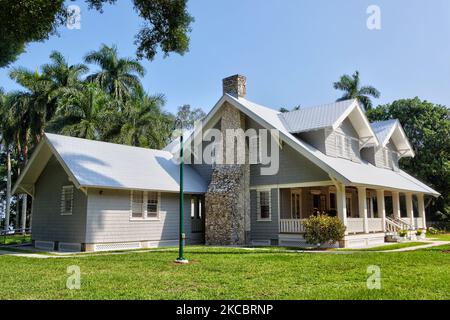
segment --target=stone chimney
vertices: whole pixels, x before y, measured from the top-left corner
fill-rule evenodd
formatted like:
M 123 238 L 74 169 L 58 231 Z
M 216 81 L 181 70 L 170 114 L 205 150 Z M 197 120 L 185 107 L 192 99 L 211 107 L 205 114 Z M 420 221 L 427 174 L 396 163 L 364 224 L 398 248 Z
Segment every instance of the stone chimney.
M 205 243 L 209 245 L 240 245 L 249 244 L 250 238 L 250 166 L 247 160 L 246 163 L 226 164 L 217 164 L 213 170 L 209 187 L 205 197 Z M 224 141 L 226 141 L 227 129 L 242 129 L 245 131 L 246 123 L 244 114 L 226 101 L 221 107 L 220 114 L 220 126 Z M 223 88 L 224 92 L 237 97 L 244 97 L 246 78 L 240 75 L 236 75 L 223 80 Z M 233 152 L 244 152 L 247 156 L 248 149 L 246 145 L 243 149 L 236 148 Z M 223 155 L 226 155 L 226 143 L 223 146 Z
M 223 94 L 227 93 L 237 98 L 245 98 L 246 92 L 246 77 L 242 75 L 237 74 L 232 76 L 225 78 L 222 80 L 223 84 Z

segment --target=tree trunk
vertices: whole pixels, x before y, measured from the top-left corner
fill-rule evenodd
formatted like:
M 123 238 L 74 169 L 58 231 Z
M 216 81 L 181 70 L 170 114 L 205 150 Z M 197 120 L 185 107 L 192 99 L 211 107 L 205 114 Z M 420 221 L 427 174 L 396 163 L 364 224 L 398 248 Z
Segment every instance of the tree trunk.
M 7 184 L 6 203 L 6 207 L 5 226 L 5 230 L 8 231 L 9 230 L 10 216 L 10 212 L 11 206 L 10 208 L 11 200 L 11 152 L 9 151 L 9 147 L 8 145 L 7 154 Z

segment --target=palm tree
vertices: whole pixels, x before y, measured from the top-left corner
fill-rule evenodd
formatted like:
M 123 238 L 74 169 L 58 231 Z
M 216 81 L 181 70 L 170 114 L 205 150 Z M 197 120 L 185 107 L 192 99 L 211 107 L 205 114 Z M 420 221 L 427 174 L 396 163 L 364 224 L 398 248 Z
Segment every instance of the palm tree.
M 103 89 L 117 100 L 123 101 L 131 96 L 134 90 L 141 87 L 140 77 L 144 76 L 145 70 L 139 62 L 133 59 L 127 58 L 120 58 L 118 55 L 118 51 L 116 46 L 109 47 L 103 44 L 99 51 L 93 51 L 87 54 L 84 59 L 86 63 L 90 63 L 98 65 L 101 70 L 87 77 L 87 81 L 95 82 L 99 84 Z
M 37 145 L 44 135 L 45 123 L 48 117 L 49 109 L 49 101 L 51 100 L 52 82 L 50 78 L 45 74 L 41 74 L 37 71 L 33 72 L 23 68 L 15 68 L 10 73 L 10 77 L 23 87 L 25 90 L 14 92 L 11 98 L 15 116 L 20 121 L 21 129 L 21 138 L 24 148 L 28 148 L 28 133 L 32 136 Z M 27 159 L 27 153 L 23 153 L 26 159 Z
M 155 148 L 161 148 L 167 142 L 165 138 L 169 136 L 172 122 L 169 116 L 162 111 L 162 107 L 165 101 L 162 95 L 149 96 L 141 89 L 137 89 L 131 98 L 126 102 L 122 112 L 114 112 L 115 118 L 112 125 L 105 134 L 104 138 L 112 141 L 118 143 L 136 146 Z
M 370 97 L 378 98 L 380 97 L 380 93 L 377 89 L 372 86 L 364 86 L 360 87 L 360 78 L 359 73 L 357 70 L 352 76 L 346 75 L 341 76 L 339 81 L 333 84 L 334 88 L 338 90 L 344 91 L 344 95 L 336 101 L 342 101 L 352 99 L 357 99 L 363 106 L 366 111 L 372 109 L 372 102 Z
M 47 116 L 46 120 L 49 122 L 55 113 L 58 103 L 58 98 L 63 95 L 65 90 L 78 87 L 82 85 L 81 77 L 89 71 L 89 69 L 86 65 L 82 64 L 69 65 L 67 61 L 61 53 L 57 51 L 53 51 L 50 55 L 51 64 L 42 65 L 42 72 L 50 81 L 49 92 L 50 100 L 48 103 L 46 116 Z
M 59 106 L 54 119 L 48 124 L 51 129 L 61 133 L 82 138 L 96 140 L 101 138 L 103 129 L 108 120 L 107 120 L 111 113 L 111 99 L 102 89 L 95 84 L 86 84 L 78 89 L 67 90 L 61 98 L 59 102 Z

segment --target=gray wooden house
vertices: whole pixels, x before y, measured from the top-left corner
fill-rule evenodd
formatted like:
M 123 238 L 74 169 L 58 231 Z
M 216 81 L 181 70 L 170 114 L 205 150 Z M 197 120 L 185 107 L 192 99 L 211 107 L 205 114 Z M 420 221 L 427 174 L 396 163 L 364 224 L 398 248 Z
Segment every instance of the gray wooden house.
M 425 196 L 439 196 L 437 192 L 399 168 L 398 160 L 403 157 L 414 157 L 414 152 L 398 120 L 370 123 L 356 100 L 343 101 L 284 113 L 253 103 L 245 98 L 246 78 L 238 75 L 224 79 L 222 96 L 203 121 L 203 130 L 215 128 L 225 133 L 226 129 L 269 129 L 278 131 L 279 168 L 275 174 L 261 175 L 261 169 L 267 165 L 257 162 L 238 165 L 214 165 L 192 161 L 185 168 L 185 225 L 187 242 L 191 244 L 228 245 L 304 245 L 303 232 L 303 220 L 318 212 L 338 216 L 347 227 L 346 235 L 338 245 L 346 247 L 360 247 L 384 242 L 385 235 L 395 233 L 400 229 L 426 228 Z M 71 251 L 95 251 L 177 245 L 178 237 L 178 165 L 174 158 L 178 152 L 177 140 L 162 150 L 153 150 L 50 134 L 46 134 L 13 188 L 15 193 L 28 193 L 32 198 L 32 236 L 35 247 Z M 187 145 L 194 145 L 198 132 L 194 131 L 187 138 Z

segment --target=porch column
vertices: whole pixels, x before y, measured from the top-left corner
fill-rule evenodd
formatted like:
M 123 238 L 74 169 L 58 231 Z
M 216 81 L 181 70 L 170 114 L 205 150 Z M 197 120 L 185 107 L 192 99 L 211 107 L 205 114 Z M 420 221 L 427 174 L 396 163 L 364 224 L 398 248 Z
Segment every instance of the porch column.
M 410 224 L 412 229 L 416 228 L 415 227 L 414 214 L 413 210 L 412 193 L 409 192 L 405 194 L 406 196 L 406 206 L 407 216 L 409 219 Z
M 395 191 L 393 191 L 391 192 L 392 196 L 393 212 L 394 218 L 399 219 L 401 218 L 400 205 L 400 203 L 399 192 Z
M 419 193 L 418 195 L 417 193 L 418 204 L 418 208 L 419 218 L 421 218 L 422 222 L 422 228 L 425 229 L 426 229 L 426 219 L 424 201 L 424 195 L 423 193 Z
M 384 190 L 382 189 L 378 189 L 380 190 L 376 190 L 377 203 L 378 213 L 378 217 L 381 217 L 382 221 L 382 228 L 383 232 L 386 232 L 386 212 L 385 207 Z
M 343 224 L 347 227 L 347 216 L 346 199 L 346 195 L 345 186 L 342 184 L 338 182 L 335 183 L 336 189 L 336 193 L 337 211 L 339 219 L 341 220 Z M 349 231 L 345 230 L 345 235 L 347 235 Z
M 366 188 L 364 187 L 357 187 L 358 193 L 359 214 L 363 219 L 363 225 L 364 233 L 369 233 L 369 229 L 367 211 L 367 206 L 366 199 L 367 197 L 366 192 Z

